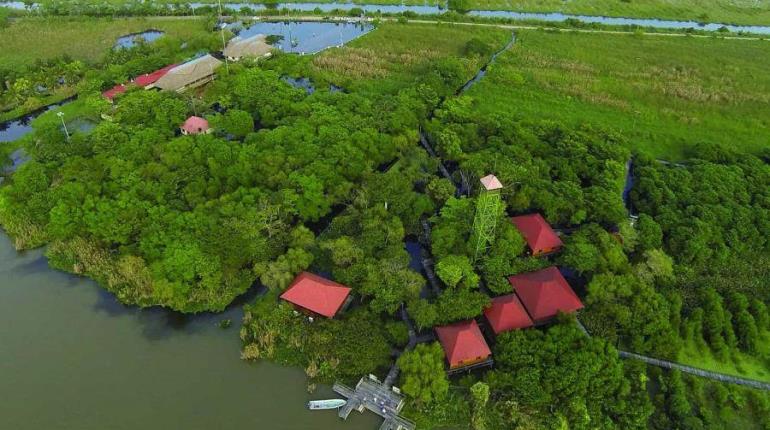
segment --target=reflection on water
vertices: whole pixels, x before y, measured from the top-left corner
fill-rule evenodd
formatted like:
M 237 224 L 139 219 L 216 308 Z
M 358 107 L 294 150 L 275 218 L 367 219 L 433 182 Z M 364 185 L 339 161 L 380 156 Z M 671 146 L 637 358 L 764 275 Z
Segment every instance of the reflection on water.
M 372 30 L 372 24 L 348 23 L 311 22 L 260 22 L 252 25 L 240 31 L 239 36 L 246 38 L 259 34 L 282 36 L 276 43 L 277 47 L 284 51 L 306 54 L 312 54 L 333 46 L 340 46 Z
M 164 35 L 164 32 L 156 30 L 148 30 L 148 31 L 126 35 L 118 38 L 113 48 L 131 48 L 135 46 L 141 42 L 152 42 Z

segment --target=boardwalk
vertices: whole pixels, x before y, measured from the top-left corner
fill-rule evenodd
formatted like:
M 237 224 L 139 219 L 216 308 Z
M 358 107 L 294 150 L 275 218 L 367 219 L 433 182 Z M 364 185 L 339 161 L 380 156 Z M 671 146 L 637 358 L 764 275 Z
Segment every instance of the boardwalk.
M 714 380 L 724 382 L 745 386 L 767 391 L 770 391 L 770 383 L 714 372 L 678 363 L 654 358 L 630 352 L 619 350 L 618 352 L 620 357 L 642 361 L 648 364 L 663 368 L 675 370 L 694 375 Z M 580 329 L 586 336 L 591 337 L 588 331 L 579 320 L 576 320 L 577 324 Z
M 361 379 L 354 389 L 340 383 L 335 383 L 332 390 L 348 399 L 346 405 L 339 409 L 338 415 L 345 420 L 354 409 L 361 413 L 367 409 L 382 417 L 384 421 L 379 430 L 414 430 L 416 424 L 398 415 L 404 405 L 403 395 L 390 388 L 371 377 Z
M 619 351 L 620 357 L 642 361 L 648 364 L 664 368 L 678 370 L 682 372 L 691 374 L 723 382 L 746 386 L 766 391 L 770 391 L 770 383 L 763 382 L 724 374 L 705 370 L 673 362 L 653 358 L 634 353 L 623 351 Z

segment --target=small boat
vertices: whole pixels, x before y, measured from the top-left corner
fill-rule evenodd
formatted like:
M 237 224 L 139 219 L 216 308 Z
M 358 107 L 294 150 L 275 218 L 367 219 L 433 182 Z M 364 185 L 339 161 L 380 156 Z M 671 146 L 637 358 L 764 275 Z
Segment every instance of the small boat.
M 341 399 L 329 399 L 325 400 L 319 400 L 309 401 L 307 405 L 308 409 L 314 410 L 336 409 L 345 405 L 348 401 Z

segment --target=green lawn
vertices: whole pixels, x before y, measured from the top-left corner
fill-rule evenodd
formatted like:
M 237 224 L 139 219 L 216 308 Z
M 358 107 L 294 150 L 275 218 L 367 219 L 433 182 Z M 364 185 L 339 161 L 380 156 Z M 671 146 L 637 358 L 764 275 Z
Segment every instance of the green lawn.
M 117 38 L 123 35 L 151 29 L 157 29 L 183 39 L 207 33 L 201 19 L 149 18 L 110 19 L 56 17 L 54 18 L 26 18 L 13 21 L 10 26 L 0 31 L 0 67 L 16 64 L 29 64 L 39 59 L 46 59 L 67 54 L 73 58 L 89 61 L 98 60 L 107 50 L 113 46 Z
M 698 142 L 711 142 L 753 152 L 770 145 L 770 44 L 766 41 L 728 40 L 708 38 L 597 34 L 539 31 L 517 31 L 517 43 L 491 67 L 487 78 L 468 92 L 481 112 L 513 115 L 525 118 L 544 118 L 562 121 L 569 124 L 588 123 L 616 130 L 626 135 L 633 148 L 660 157 L 672 159 L 683 158 L 689 146 Z
M 668 19 L 679 20 L 690 20 L 702 22 L 716 22 L 741 24 L 770 25 L 770 2 L 750 0 L 633 0 L 629 1 L 617 0 L 573 0 L 569 1 L 557 0 L 469 0 L 469 8 L 487 10 L 508 10 L 526 12 L 559 12 L 571 14 Z
M 727 362 L 719 361 L 712 355 L 710 351 L 701 351 L 694 342 L 690 341 L 685 343 L 678 359 L 681 363 L 708 370 L 763 381 L 770 382 L 770 369 L 768 361 L 770 357 L 770 334 L 764 333 L 762 341 L 760 345 L 761 350 L 757 352 L 756 356 L 750 356 L 740 352 L 736 352 L 731 361 Z

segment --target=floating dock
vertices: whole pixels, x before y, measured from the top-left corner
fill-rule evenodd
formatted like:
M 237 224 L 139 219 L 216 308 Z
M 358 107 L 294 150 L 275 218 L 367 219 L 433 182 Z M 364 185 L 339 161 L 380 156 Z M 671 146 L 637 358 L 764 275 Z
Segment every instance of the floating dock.
M 333 387 L 334 391 L 347 399 L 347 403 L 339 409 L 338 415 L 343 419 L 347 419 L 348 415 L 354 410 L 362 413 L 367 409 L 382 417 L 384 421 L 379 430 L 414 430 L 416 424 L 398 415 L 405 404 L 403 397 L 396 388 L 389 388 L 371 375 L 360 379 L 354 390 L 340 383 L 335 383 Z

